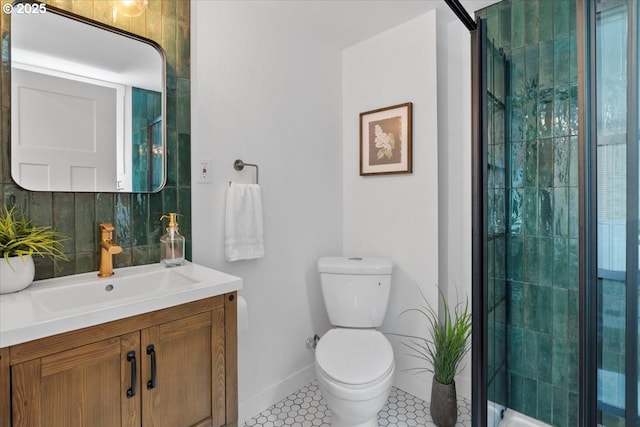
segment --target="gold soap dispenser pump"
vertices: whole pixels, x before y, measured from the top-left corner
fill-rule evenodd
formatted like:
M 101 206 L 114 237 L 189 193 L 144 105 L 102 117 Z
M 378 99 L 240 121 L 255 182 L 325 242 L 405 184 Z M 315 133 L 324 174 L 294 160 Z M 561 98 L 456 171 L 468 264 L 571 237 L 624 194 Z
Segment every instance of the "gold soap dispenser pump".
M 169 221 L 166 230 L 167 232 L 160 238 L 161 254 L 161 263 L 168 267 L 181 265 L 184 263 L 185 243 L 185 238 L 178 233 L 177 213 L 168 213 L 160 218 L 161 221 L 167 217 Z

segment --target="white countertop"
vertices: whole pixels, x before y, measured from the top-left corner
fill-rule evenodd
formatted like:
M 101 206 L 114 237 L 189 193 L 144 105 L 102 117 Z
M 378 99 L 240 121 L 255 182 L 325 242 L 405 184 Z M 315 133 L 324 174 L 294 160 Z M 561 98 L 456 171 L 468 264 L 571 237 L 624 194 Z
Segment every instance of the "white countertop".
M 160 264 L 153 264 L 115 269 L 115 273 L 112 277 L 99 279 L 95 272 L 86 273 L 57 278 L 36 281 L 24 290 L 15 293 L 0 295 L 0 348 L 6 347 L 53 335 L 182 304 L 242 289 L 242 279 L 225 273 L 192 263 L 186 262 L 181 266 L 167 268 Z M 160 277 L 165 271 L 177 274 L 177 284 L 156 286 L 152 291 L 140 291 L 129 296 L 125 288 L 139 284 L 142 290 L 145 275 Z M 116 292 L 108 294 L 106 288 L 112 281 L 118 292 L 114 300 Z M 96 302 L 95 298 L 97 285 L 105 297 Z M 87 304 L 82 300 L 87 292 L 94 292 Z M 54 309 L 56 298 L 64 308 Z M 67 295 L 74 300 L 62 301 Z M 92 290 L 83 293 L 90 286 Z M 118 281 L 129 281 L 122 284 Z

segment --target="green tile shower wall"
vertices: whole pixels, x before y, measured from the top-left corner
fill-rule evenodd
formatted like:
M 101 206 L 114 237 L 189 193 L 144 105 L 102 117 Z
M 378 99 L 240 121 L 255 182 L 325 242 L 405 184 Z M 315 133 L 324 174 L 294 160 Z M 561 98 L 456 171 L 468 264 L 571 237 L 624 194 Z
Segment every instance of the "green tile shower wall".
M 478 13 L 487 19 L 489 36 L 495 46 L 503 49 L 510 64 L 507 115 L 509 133 L 505 150 L 508 166 L 505 193 L 507 212 L 506 276 L 507 280 L 507 379 L 508 407 L 556 426 L 577 426 L 578 358 L 578 302 L 577 131 L 577 96 L 575 10 L 575 0 L 505 0 Z M 503 205 L 495 203 L 488 209 L 503 210 Z
M 159 239 L 164 230 L 159 218 L 164 212 L 175 211 L 182 213 L 180 228 L 187 240 L 186 257 L 191 260 L 190 104 L 190 2 L 186 0 L 149 0 L 146 12 L 140 17 L 130 18 L 114 15 L 113 8 L 117 2 L 110 0 L 51 0 L 46 3 L 148 38 L 160 44 L 166 53 L 167 76 L 166 94 L 167 104 L 166 135 L 167 145 L 167 184 L 161 192 L 152 194 L 33 192 L 22 189 L 11 179 L 9 155 L 10 151 L 10 64 L 9 59 L 10 15 L 3 13 L 0 19 L 1 45 L 0 96 L 1 101 L 0 128 L 0 196 L 6 206 L 17 202 L 36 224 L 51 225 L 71 238 L 64 244 L 70 263 L 60 262 L 56 269 L 48 260 L 36 258 L 36 278 L 39 279 L 97 270 L 98 264 L 99 239 L 98 224 L 102 222 L 112 222 L 116 228 L 115 241 L 123 247 L 123 253 L 113 257 L 117 267 L 154 263 L 159 261 Z M 1 0 L 2 6 L 12 0 Z

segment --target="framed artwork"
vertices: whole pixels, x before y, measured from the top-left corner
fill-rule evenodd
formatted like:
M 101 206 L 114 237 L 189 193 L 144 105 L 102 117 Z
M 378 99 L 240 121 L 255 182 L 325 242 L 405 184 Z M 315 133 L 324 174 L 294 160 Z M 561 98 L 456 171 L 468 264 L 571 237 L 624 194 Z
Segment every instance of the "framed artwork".
M 360 176 L 373 175 L 412 173 L 412 104 L 411 102 L 360 113 Z

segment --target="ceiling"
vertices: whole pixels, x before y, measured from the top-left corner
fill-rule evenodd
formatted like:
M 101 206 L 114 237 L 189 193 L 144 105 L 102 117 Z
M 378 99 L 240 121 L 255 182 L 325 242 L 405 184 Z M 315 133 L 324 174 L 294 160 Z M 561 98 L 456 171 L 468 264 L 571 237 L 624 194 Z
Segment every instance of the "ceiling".
M 262 16 L 279 21 L 282 26 L 294 27 L 295 31 L 308 37 L 323 40 L 329 44 L 339 48 L 345 48 L 357 43 L 435 9 L 442 11 L 441 16 L 448 20 L 458 19 L 443 0 L 270 0 L 250 2 L 253 6 L 260 10 Z M 462 0 L 461 4 L 465 7 L 470 15 L 475 11 L 497 2 L 497 0 Z M 466 30 L 461 23 L 461 29 Z

